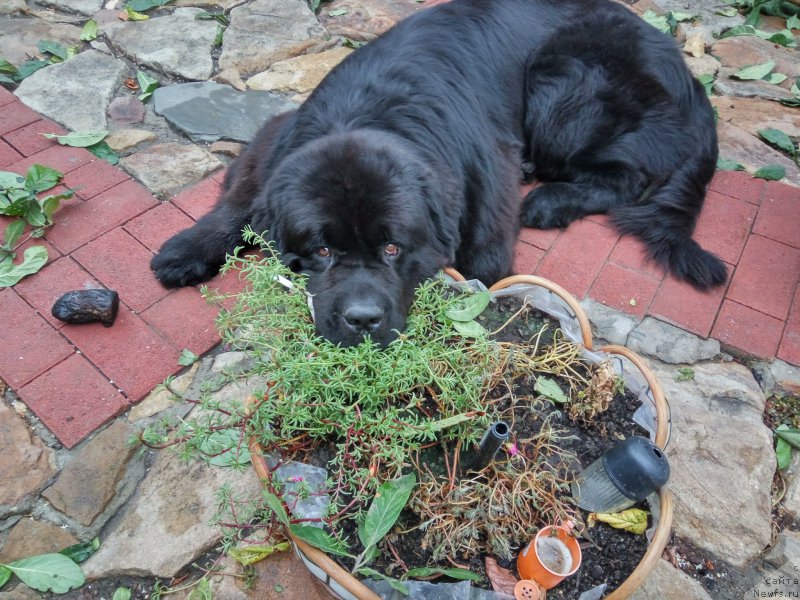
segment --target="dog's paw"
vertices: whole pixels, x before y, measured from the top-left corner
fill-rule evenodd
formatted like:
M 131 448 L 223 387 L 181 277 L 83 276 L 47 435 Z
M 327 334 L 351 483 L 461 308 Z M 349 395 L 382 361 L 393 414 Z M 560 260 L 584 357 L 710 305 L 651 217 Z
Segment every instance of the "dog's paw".
M 166 288 L 173 288 L 194 285 L 208 280 L 217 273 L 219 266 L 210 264 L 195 254 L 187 252 L 177 252 L 169 250 L 161 252 L 152 258 L 150 266 L 156 277 Z
M 522 206 L 522 226 L 540 229 L 562 228 L 568 225 L 571 219 L 565 218 L 567 215 L 554 211 L 542 197 L 536 197 L 537 190 L 533 190 L 524 200 Z

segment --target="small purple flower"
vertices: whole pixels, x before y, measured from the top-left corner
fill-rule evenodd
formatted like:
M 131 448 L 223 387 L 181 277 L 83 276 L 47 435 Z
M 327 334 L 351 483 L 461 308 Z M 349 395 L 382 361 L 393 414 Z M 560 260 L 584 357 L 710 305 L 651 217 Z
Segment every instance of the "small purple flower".
M 303 477 L 299 475 L 295 475 L 288 478 L 287 481 L 294 483 L 299 483 L 303 481 Z
M 519 453 L 519 451 L 515 443 L 511 442 L 507 443 L 506 444 L 506 450 L 509 455 L 513 457 L 517 456 Z

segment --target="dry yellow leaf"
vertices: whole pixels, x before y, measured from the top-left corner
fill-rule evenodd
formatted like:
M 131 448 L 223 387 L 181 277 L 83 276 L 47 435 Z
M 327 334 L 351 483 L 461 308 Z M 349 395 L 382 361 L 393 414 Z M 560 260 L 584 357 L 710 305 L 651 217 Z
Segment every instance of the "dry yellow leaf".
M 687 38 L 683 49 L 686 53 L 698 58 L 704 56 L 705 52 L 705 46 L 704 37 L 702 32 L 699 32 Z

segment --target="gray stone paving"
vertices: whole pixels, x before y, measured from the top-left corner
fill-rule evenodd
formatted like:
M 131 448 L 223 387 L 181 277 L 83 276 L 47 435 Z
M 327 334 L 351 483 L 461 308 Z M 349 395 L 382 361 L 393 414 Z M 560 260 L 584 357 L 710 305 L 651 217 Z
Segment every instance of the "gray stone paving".
M 123 154 L 121 165 L 156 194 L 163 195 L 199 180 L 231 158 L 237 147 L 206 145 L 218 139 L 248 142 L 257 128 L 240 116 L 266 97 L 275 113 L 287 109 L 306 95 L 349 50 L 342 39 L 370 40 L 400 19 L 424 7 L 413 0 L 333 0 L 314 15 L 303 0 L 177 0 L 142 22 L 119 21 L 122 0 L 43 0 L 29 6 L 22 0 L 0 0 L 0 55 L 16 64 L 37 53 L 38 40 L 48 39 L 79 46 L 80 25 L 91 15 L 100 23 L 101 37 L 65 63 L 45 68 L 25 80 L 15 93 L 28 105 L 70 129 L 111 129 L 107 143 Z M 170 577 L 219 541 L 220 532 L 207 524 L 216 508 L 213 492 L 228 479 L 247 493 L 257 493 L 261 485 L 249 470 L 240 474 L 196 463 L 186 464 L 169 452 L 140 454 L 126 445 L 131 432 L 166 415 L 186 415 L 193 406 L 179 398 L 195 398 L 202 388 L 224 403 L 236 402 L 260 382 L 240 378 L 231 382 L 220 376 L 247 367 L 244 354 L 232 351 L 202 360 L 164 389 L 157 389 L 128 413 L 68 452 L 8 393 L 0 404 L 0 563 L 102 536 L 102 549 L 82 566 L 91 578 L 131 575 Z M 675 567 L 682 559 L 661 560 L 634 600 L 736 600 L 775 589 L 774 579 L 795 576 L 800 562 L 800 536 L 786 529 L 762 561 L 771 536 L 770 488 L 775 466 L 771 434 L 761 421 L 766 395 L 773 390 L 800 393 L 800 371 L 778 361 L 745 367 L 720 354 L 719 346 L 649 317 L 642 322 L 588 300 L 586 304 L 597 339 L 630 346 L 648 357 L 672 406 L 673 437 L 667 452 L 674 472 L 670 487 L 677 501 L 673 531 L 720 566 L 705 587 Z M 696 74 L 719 71 L 714 102 L 720 116 L 720 154 L 754 169 L 765 164 L 785 164 L 788 180 L 800 185 L 800 170 L 788 159 L 757 139 L 756 130 L 774 126 L 794 136 L 800 134 L 799 112 L 762 99 L 789 97 L 788 84 L 736 81 L 728 76 L 741 66 L 775 60 L 776 70 L 794 78 L 800 74 L 798 54 L 752 36 L 716 40 L 712 33 L 742 20 L 715 14 L 722 4 L 706 0 L 689 5 L 683 0 L 640 1 L 633 8 L 701 12 L 703 20 L 679 27 L 679 39 L 700 35 L 713 55 L 686 59 Z M 292 553 L 259 563 L 253 589 L 226 577 L 211 578 L 217 597 L 241 600 L 274 597 L 273 581 L 288 582 L 283 598 L 325 598 Z M 786 477 L 783 505 L 796 519 L 800 517 L 800 454 L 796 453 Z M 139 70 L 156 77 L 162 87 L 144 104 L 123 84 Z M 194 19 L 201 11 L 222 8 L 230 20 L 221 49 L 213 47 L 217 21 Z M 0 600 L 26 600 L 40 596 L 19 585 L 11 591 L 0 590 Z M 694 380 L 677 382 L 678 367 L 692 365 Z M 738 587 L 725 586 L 724 579 L 736 577 Z

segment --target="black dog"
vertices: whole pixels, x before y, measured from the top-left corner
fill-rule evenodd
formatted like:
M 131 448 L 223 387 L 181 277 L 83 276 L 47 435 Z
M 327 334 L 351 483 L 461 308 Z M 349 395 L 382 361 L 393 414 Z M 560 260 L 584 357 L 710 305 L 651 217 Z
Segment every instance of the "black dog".
M 591 213 L 608 212 L 620 230 L 643 238 L 654 261 L 701 289 L 722 283 L 727 275 L 722 261 L 700 248 L 690 237 L 716 163 L 717 151 L 714 117 L 701 85 L 690 76 L 673 41 L 616 3 L 594 0 L 459 0 L 421 11 L 351 55 L 331 72 L 300 109 L 270 121 L 227 173 L 223 196 L 212 212 L 167 242 L 150 265 L 165 286 L 191 285 L 209 279 L 241 239 L 241 229 L 248 224 L 275 241 L 288 267 L 308 274 L 320 334 L 338 343 L 355 344 L 367 335 L 384 346 L 402 330 L 415 286 L 448 264 L 489 284 L 509 273 L 518 226 L 560 227 Z M 542 183 L 520 203 L 518 188 L 522 165 Z

